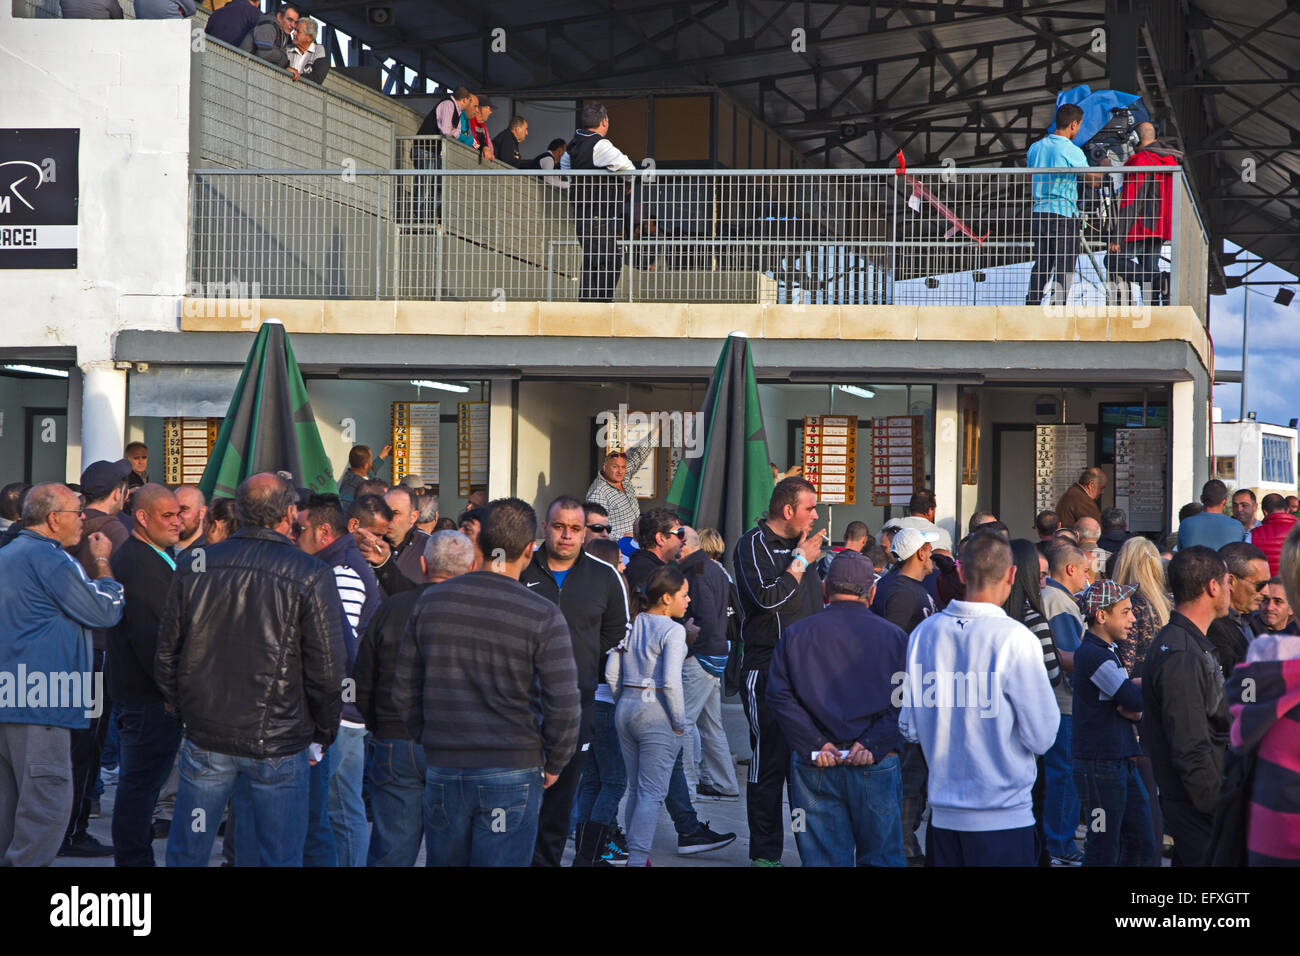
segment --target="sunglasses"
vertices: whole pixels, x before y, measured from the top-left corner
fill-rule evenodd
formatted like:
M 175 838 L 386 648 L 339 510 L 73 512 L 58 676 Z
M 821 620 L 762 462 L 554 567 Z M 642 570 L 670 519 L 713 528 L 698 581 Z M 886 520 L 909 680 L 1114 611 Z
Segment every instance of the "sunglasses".
M 608 534 L 611 530 L 611 525 L 605 524 L 587 524 L 587 529 L 599 534 Z
M 666 533 L 676 537 L 680 540 L 684 540 L 686 532 L 684 528 L 678 528 L 674 530 Z

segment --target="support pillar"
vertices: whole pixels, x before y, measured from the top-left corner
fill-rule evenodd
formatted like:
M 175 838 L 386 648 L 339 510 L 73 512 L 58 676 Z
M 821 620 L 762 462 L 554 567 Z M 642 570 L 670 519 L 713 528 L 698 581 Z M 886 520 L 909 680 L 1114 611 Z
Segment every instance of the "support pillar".
M 116 369 L 113 360 L 82 362 L 81 441 L 81 460 L 84 466 L 99 460 L 114 461 L 123 458 L 127 392 L 127 371 Z

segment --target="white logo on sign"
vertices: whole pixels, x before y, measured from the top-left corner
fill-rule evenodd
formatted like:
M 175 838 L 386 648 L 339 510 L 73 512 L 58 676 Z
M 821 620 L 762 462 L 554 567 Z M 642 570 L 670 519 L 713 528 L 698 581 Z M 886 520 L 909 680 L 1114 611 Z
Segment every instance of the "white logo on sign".
M 7 190 L 30 210 L 34 210 L 34 206 L 19 192 L 18 187 L 30 178 L 30 174 L 25 174 L 11 181 Z M 28 161 L 12 160 L 0 163 L 0 167 L 12 165 L 16 166 L 29 167 L 36 172 L 36 188 L 38 190 L 43 179 L 43 170 L 38 164 Z M 0 197 L 0 213 L 11 212 L 9 196 Z

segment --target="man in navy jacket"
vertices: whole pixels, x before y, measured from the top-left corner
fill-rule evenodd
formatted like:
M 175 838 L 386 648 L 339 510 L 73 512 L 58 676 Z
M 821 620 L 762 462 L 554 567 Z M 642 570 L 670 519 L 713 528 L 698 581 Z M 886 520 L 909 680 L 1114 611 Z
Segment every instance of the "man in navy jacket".
M 895 692 L 905 671 L 908 636 L 902 629 L 869 611 L 875 576 L 870 559 L 846 550 L 834 559 L 824 586 L 827 608 L 788 627 L 773 652 L 767 699 L 792 750 L 790 771 L 793 829 L 804 866 L 904 866 L 899 749 L 902 745 Z

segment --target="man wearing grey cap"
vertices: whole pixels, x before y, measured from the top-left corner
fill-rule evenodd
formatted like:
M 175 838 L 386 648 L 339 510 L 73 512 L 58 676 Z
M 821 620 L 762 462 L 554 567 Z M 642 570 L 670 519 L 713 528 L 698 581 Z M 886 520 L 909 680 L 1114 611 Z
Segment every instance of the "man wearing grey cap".
M 835 557 L 823 586 L 827 608 L 787 627 L 773 653 L 767 697 L 792 751 L 790 773 L 792 814 L 797 845 L 803 866 L 904 866 L 899 750 L 902 744 L 894 692 L 905 670 L 907 637 L 905 631 L 869 611 L 876 576 L 870 559 L 846 550 Z

